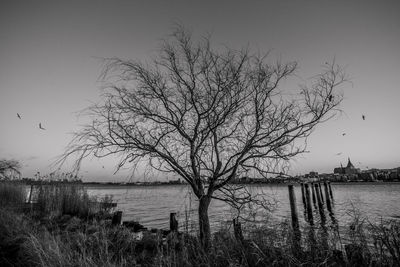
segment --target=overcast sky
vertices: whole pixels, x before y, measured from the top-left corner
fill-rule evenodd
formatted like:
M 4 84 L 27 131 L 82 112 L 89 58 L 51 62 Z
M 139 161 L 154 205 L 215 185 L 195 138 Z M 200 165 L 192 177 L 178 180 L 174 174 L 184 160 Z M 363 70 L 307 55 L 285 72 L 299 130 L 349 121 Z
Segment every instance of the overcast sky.
M 161 39 L 167 36 L 176 22 L 181 23 L 196 35 L 211 33 L 213 42 L 236 48 L 248 46 L 255 51 L 267 52 L 272 49 L 272 55 L 283 60 L 297 60 L 300 66 L 298 75 L 306 79 L 319 72 L 323 63 L 336 57 L 336 62 L 345 67 L 353 82 L 342 88 L 345 96 L 342 106 L 344 112 L 341 116 L 319 126 L 309 139 L 308 146 L 309 153 L 300 157 L 293 163 L 291 173 L 295 174 L 313 171 L 332 172 L 334 167 L 347 163 L 347 157 L 351 158 L 355 166 L 364 169 L 368 167 L 389 168 L 400 166 L 400 86 L 400 1 L 281 1 L 60 1 L 2 1 L 0 3 L 0 158 L 11 158 L 19 160 L 23 163 L 22 175 L 28 177 L 39 171 L 43 174 L 50 172 L 49 164 L 61 153 L 71 138 L 70 132 L 77 130 L 84 121 L 77 118 L 77 112 L 99 98 L 101 84 L 98 80 L 102 65 L 100 57 L 118 57 L 129 59 L 145 60 L 154 55 Z M 84 163 L 82 173 L 86 180 L 101 180 L 124 179 L 127 173 L 112 175 L 113 161 L 93 161 Z M 46 130 L 41 130 L 37 127 L 40 122 Z M 16 118 L 18 112 L 23 119 Z M 363 113 L 367 119 L 362 120 Z

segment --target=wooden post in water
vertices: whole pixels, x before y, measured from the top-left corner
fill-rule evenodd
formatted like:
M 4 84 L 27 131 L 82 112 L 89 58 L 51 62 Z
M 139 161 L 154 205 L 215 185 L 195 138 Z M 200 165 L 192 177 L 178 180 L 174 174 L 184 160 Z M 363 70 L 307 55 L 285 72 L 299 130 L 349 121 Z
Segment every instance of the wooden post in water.
M 328 183 L 330 196 L 332 200 L 332 203 L 334 201 L 333 196 L 331 185 L 331 184 L 329 181 Z
M 233 220 L 234 234 L 235 237 L 238 242 L 243 242 L 244 240 L 243 234 L 242 232 L 241 223 L 240 223 L 238 218 L 234 218 Z
M 317 200 L 318 204 L 319 213 L 321 218 L 321 224 L 324 224 L 325 222 L 325 216 L 323 204 L 321 200 L 321 197 L 319 193 L 320 192 L 319 185 L 317 182 L 316 184 L 314 184 L 315 189 L 316 193 Z
M 321 183 L 318 183 L 319 192 L 322 203 L 324 203 L 324 197 L 323 196 Z
M 314 185 L 312 182 L 311 184 L 310 187 L 311 185 L 312 198 L 315 209 L 316 207 L 316 203 L 315 190 Z
M 288 185 L 289 196 L 291 213 L 292 222 L 292 226 L 294 234 L 294 239 L 295 251 L 299 251 L 298 250 L 300 247 L 301 233 L 299 227 L 298 213 L 297 212 L 296 199 L 294 191 L 293 185 Z
M 305 211 L 306 209 L 306 203 L 305 196 L 304 187 L 304 183 L 301 183 L 301 186 L 302 200 L 304 208 Z
M 332 209 L 330 199 L 328 188 L 327 182 L 324 182 L 325 196 L 326 200 L 327 208 L 330 214 L 331 212 L 332 214 Z
M 292 224 L 293 229 L 297 229 L 299 228 L 298 211 L 297 213 L 296 199 L 294 191 L 293 185 L 288 185 L 289 196 L 291 213 L 292 223 Z
M 113 216 L 112 221 L 112 225 L 114 226 L 121 225 L 122 217 L 122 211 L 116 211 Z
M 176 218 L 176 213 L 170 213 L 170 231 L 173 232 L 177 232 L 178 230 L 178 222 Z
M 307 218 L 310 225 L 314 225 L 313 218 L 312 208 L 311 201 L 309 185 L 306 182 L 305 187 L 306 198 L 307 208 Z

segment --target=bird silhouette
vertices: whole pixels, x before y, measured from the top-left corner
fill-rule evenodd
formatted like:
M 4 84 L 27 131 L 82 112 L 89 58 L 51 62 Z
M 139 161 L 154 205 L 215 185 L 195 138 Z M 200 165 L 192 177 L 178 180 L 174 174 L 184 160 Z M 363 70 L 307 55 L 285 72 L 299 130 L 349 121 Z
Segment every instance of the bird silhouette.
M 21 117 L 19 113 L 17 113 L 17 116 L 20 120 L 21 118 Z
M 332 94 L 331 96 L 330 94 L 328 98 L 331 103 L 333 99 L 333 98 Z
M 342 152 L 340 152 L 335 155 L 339 155 L 338 156 L 342 154 Z
M 365 120 L 365 115 L 362 115 L 362 119 Z
M 47 130 L 46 129 L 42 127 L 41 123 L 39 123 L 39 129 L 43 130 Z
M 342 133 L 342 136 L 345 136 L 346 134 L 347 133 Z

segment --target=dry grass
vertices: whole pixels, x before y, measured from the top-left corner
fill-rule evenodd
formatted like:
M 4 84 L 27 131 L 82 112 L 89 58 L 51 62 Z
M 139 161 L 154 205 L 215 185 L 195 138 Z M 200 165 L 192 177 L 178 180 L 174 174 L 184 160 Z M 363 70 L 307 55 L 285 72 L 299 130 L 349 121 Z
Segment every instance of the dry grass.
M 358 230 L 375 242 L 373 246 L 360 246 L 358 237 L 348 241 L 343 250 L 338 250 L 332 243 L 329 236 L 328 247 L 323 247 L 318 231 L 314 228 L 314 233 L 317 238 L 310 240 L 308 232 L 303 231 L 301 251 L 293 250 L 291 230 L 287 222 L 271 227 L 259 227 L 245 230 L 246 234 L 244 242 L 238 242 L 229 229 L 222 229 L 213 235 L 212 248 L 207 252 L 203 251 L 196 237 L 188 235 L 169 235 L 163 243 L 160 236 L 145 235 L 143 240 L 137 241 L 129 230 L 123 227 L 111 227 L 101 222 L 90 222 L 74 217 L 68 217 L 66 227 L 50 229 L 25 215 L 0 211 L 0 266 L 7 266 L 157 266 L 353 266 L 359 264 L 359 266 L 398 266 L 400 237 L 399 233 L 400 225 L 397 221 L 384 225 L 362 226 Z M 353 256 L 347 260 L 345 252 Z M 312 246 L 309 242 L 315 242 Z
M 89 197 L 83 185 L 71 183 L 55 183 L 53 184 L 45 184 L 36 186 L 36 192 L 37 196 L 35 200 L 37 204 L 38 211 L 40 212 L 40 216 L 56 217 L 64 214 L 81 217 L 87 217 L 90 213 L 91 202 L 95 202 L 95 199 Z
M 147 237 L 141 241 L 135 240 L 134 236 L 129 230 L 122 227 L 110 227 L 101 223 L 94 221 L 90 223 L 76 217 L 69 217 L 65 229 L 54 228 L 50 229 L 25 215 L 13 213 L 0 209 L 0 266 L 120 266 L 134 266 L 138 263 L 145 264 L 150 264 L 158 252 L 158 246 L 155 240 Z
M 0 207 L 15 208 L 19 208 L 25 203 L 26 199 L 26 193 L 25 186 L 22 184 L 14 182 L 1 181 L 0 184 Z

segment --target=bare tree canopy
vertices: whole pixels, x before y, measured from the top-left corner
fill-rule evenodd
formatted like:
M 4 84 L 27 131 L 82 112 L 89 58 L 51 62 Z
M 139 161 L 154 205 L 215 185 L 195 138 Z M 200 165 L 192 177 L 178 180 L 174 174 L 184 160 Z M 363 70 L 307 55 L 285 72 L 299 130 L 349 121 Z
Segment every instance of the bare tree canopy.
M 266 57 L 251 54 L 248 50 L 216 49 L 211 46 L 209 37 L 195 43 L 190 34 L 179 27 L 169 39 L 163 42 L 159 56 L 149 64 L 116 58 L 108 59 L 103 74 L 110 84 L 103 96 L 103 101 L 88 108 L 88 114 L 93 117 L 92 123 L 85 126 L 77 133 L 61 158 L 61 162 L 72 155 L 78 154 L 76 165 L 78 169 L 82 159 L 90 155 L 101 157 L 116 155 L 122 157 L 118 167 L 145 161 L 160 172 L 173 172 L 188 182 L 199 200 L 200 237 L 206 244 L 209 237 L 208 206 L 215 192 L 224 192 L 231 181 L 251 171 L 264 175 L 281 173 L 289 160 L 305 151 L 306 139 L 317 125 L 335 115 L 343 96 L 334 89 L 346 80 L 345 71 L 333 62 L 325 65 L 323 71 L 314 77 L 311 86 L 304 85 L 294 91 L 282 90 L 281 83 L 294 75 L 297 68 L 297 62 L 268 64 Z

